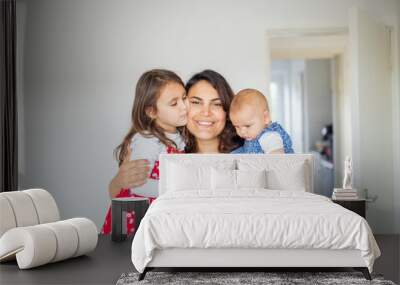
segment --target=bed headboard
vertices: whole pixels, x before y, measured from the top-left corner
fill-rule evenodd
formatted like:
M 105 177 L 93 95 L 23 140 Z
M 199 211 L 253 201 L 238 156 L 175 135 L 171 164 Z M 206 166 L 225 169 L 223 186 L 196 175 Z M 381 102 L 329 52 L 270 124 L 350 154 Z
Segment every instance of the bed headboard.
M 176 173 L 171 174 L 172 169 L 177 165 L 186 171 L 198 167 L 212 167 L 228 169 L 251 170 L 258 170 L 265 169 L 274 174 L 275 185 L 280 183 L 282 190 L 291 190 L 283 188 L 290 188 L 292 184 L 299 180 L 303 179 L 304 185 L 304 190 L 308 192 L 313 192 L 314 163 L 312 154 L 161 154 L 159 158 L 160 163 L 159 168 L 160 172 L 159 189 L 159 195 L 166 192 L 170 184 L 167 180 L 176 177 L 172 179 L 178 179 Z

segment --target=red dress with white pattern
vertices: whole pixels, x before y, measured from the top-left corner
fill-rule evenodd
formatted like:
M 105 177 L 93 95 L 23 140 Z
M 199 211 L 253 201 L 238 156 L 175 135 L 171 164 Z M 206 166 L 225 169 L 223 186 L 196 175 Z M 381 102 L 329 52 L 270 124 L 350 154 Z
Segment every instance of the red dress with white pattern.
M 134 211 L 126 214 L 126 219 L 127 223 L 126 227 L 128 236 L 132 235 L 135 231 L 135 215 Z M 112 230 L 111 215 L 111 205 L 107 212 L 103 226 L 101 232 L 103 234 L 110 234 Z M 143 198 L 145 197 L 130 192 L 130 189 L 122 189 L 116 197 L 117 198 L 121 198 L 136 197 Z M 149 176 L 149 179 L 159 180 L 159 162 L 160 161 L 156 160 L 153 168 Z M 167 149 L 167 153 L 184 153 L 184 151 L 177 150 L 176 148 L 168 146 Z M 150 204 L 157 198 L 154 197 L 147 197 Z

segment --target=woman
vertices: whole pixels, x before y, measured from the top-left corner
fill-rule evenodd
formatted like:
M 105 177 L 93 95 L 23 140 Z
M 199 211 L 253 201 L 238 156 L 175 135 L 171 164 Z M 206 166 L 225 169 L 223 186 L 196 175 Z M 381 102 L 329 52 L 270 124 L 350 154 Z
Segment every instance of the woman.
M 234 128 L 228 117 L 230 105 L 234 95 L 233 91 L 223 76 L 216 72 L 211 70 L 205 70 L 193 76 L 187 83 L 185 87 L 186 88 L 188 104 L 188 123 L 184 130 L 184 134 L 186 145 L 185 151 L 188 153 L 228 153 L 239 146 L 243 143 L 242 139 L 237 136 Z M 118 172 L 109 184 L 109 194 L 111 198 L 115 197 L 120 193 L 121 189 L 127 189 L 136 187 L 145 183 L 148 176 L 149 167 L 146 160 L 139 160 L 129 161 L 129 159 L 125 159 L 119 168 Z

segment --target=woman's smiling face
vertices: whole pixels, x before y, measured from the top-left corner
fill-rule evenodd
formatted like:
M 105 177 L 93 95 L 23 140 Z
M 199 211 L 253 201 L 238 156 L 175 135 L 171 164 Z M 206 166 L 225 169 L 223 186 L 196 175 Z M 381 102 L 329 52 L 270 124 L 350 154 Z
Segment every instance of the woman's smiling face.
M 206 81 L 202 80 L 192 86 L 188 92 L 187 96 L 188 114 L 187 129 L 195 136 L 197 140 L 213 140 L 218 139 L 224 128 L 226 123 L 226 113 L 223 108 L 222 102 L 216 89 Z

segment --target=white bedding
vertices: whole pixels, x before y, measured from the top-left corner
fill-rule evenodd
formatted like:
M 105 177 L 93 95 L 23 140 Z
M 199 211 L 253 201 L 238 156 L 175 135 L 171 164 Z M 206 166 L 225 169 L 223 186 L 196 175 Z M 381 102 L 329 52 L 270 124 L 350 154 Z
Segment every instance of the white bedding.
M 175 248 L 249 248 L 332 249 L 356 249 L 361 251 L 361 255 L 370 271 L 376 258 L 380 256 L 380 251 L 365 219 L 354 213 L 332 202 L 326 197 L 306 192 L 257 189 L 249 189 L 238 191 L 219 191 L 217 198 L 215 192 L 209 195 L 203 191 L 200 197 L 198 190 L 166 193 L 158 198 L 150 207 L 139 227 L 132 243 L 132 261 L 136 269 L 141 273 L 152 258 L 155 249 Z

